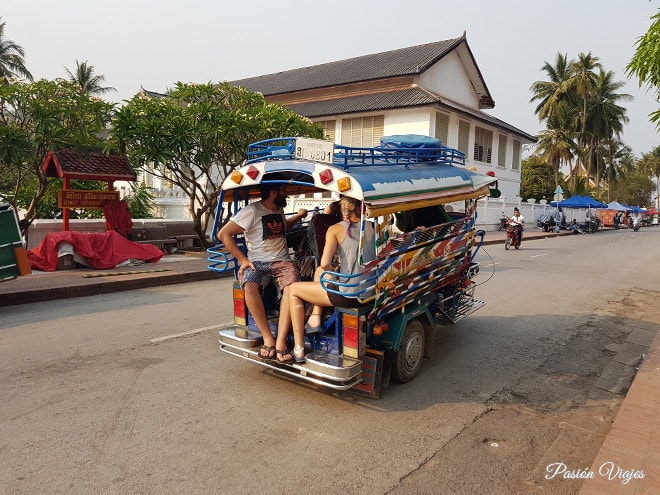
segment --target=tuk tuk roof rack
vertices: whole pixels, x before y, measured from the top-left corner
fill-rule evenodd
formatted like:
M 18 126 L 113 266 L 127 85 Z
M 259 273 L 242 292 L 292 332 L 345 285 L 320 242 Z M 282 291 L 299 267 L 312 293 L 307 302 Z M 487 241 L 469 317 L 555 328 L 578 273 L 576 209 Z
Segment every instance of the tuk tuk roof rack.
M 451 166 L 456 165 L 465 166 L 465 154 L 457 150 L 444 146 L 427 148 L 357 147 L 351 147 L 335 144 L 332 160 L 333 165 L 340 167 L 347 171 L 353 167 L 420 164 Z M 295 154 L 296 142 L 296 137 L 282 137 L 269 139 L 248 145 L 247 163 L 274 160 L 298 160 Z

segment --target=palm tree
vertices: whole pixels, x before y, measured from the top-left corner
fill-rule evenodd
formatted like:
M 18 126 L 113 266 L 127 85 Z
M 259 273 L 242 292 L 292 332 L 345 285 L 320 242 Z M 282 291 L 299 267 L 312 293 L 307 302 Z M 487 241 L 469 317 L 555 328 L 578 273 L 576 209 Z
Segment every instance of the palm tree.
M 601 67 L 598 57 L 593 57 L 590 51 L 588 54 L 580 53 L 577 61 L 571 61 L 569 68 L 572 75 L 568 83 L 579 97 L 582 104 L 582 108 L 580 116 L 581 124 L 581 130 L 579 139 L 579 143 L 582 148 L 580 155 L 581 159 L 581 165 L 588 179 L 589 168 L 586 164 L 591 161 L 592 146 L 589 146 L 589 140 L 586 133 L 587 127 L 587 114 L 588 102 L 590 98 L 595 84 L 596 76 L 594 70 Z
M 74 75 L 67 67 L 64 67 L 66 72 L 69 77 L 69 81 L 79 86 L 82 93 L 86 93 L 91 95 L 96 94 L 103 94 L 117 90 L 113 87 L 106 87 L 100 86 L 106 78 L 102 75 L 94 75 L 94 65 L 88 65 L 87 61 L 81 63 L 76 59 L 76 70 Z
M 5 38 L 5 22 L 0 22 L 0 84 L 7 84 L 10 79 L 20 75 L 32 82 L 33 77 L 26 67 L 24 59 L 25 54 L 24 49 L 13 41 Z
M 652 151 L 643 155 L 640 163 L 641 169 L 655 177 L 656 185 L 656 205 L 654 205 L 657 209 L 660 198 L 660 145 L 655 147 Z
M 592 151 L 588 169 L 588 178 L 593 175 L 595 184 L 599 184 L 605 170 L 603 163 L 602 147 L 603 142 L 607 143 L 614 139 L 620 139 L 623 129 L 623 125 L 627 123 L 629 119 L 626 115 L 626 109 L 617 103 L 632 100 L 632 95 L 616 92 L 626 84 L 621 81 L 614 81 L 614 72 L 600 70 L 594 82 L 588 105 L 586 131 L 586 138 Z
M 567 56 L 557 53 L 554 65 L 545 62 L 541 70 L 546 72 L 549 81 L 535 81 L 530 88 L 532 95 L 529 103 L 540 100 L 534 112 L 538 115 L 540 121 L 547 120 L 553 114 L 559 103 L 566 99 L 569 88 L 569 83 L 571 76 L 569 69 L 570 65 L 567 60 Z

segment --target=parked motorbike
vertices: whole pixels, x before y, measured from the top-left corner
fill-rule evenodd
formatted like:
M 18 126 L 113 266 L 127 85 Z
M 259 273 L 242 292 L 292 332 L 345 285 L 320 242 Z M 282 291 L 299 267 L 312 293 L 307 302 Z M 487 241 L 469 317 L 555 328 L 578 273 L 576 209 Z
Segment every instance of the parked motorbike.
M 507 236 L 505 242 L 505 249 L 508 250 L 513 245 L 515 249 L 519 249 L 521 243 L 520 232 L 522 226 L 518 225 L 508 224 L 506 230 Z
M 508 225 L 509 221 L 509 217 L 503 212 L 502 213 L 498 227 L 498 231 L 501 231 L 506 229 Z

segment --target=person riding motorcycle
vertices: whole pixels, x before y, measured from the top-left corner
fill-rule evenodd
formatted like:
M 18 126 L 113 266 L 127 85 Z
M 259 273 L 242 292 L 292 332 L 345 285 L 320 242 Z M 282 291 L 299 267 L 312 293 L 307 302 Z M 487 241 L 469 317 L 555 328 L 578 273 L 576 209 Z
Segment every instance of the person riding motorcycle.
M 520 245 L 522 240 L 522 235 L 524 223 L 524 217 L 520 213 L 519 209 L 516 207 L 513 211 L 513 216 L 509 220 L 509 225 L 516 227 L 518 232 L 518 245 Z

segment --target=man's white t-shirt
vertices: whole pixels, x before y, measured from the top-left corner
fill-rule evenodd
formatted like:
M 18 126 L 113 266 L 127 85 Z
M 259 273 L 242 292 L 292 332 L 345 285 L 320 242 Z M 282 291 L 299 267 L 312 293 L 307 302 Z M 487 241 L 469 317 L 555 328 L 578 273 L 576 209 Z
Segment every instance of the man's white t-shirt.
M 248 204 L 230 219 L 244 230 L 248 252 L 249 259 L 254 262 L 268 262 L 290 260 L 286 240 L 286 218 L 282 208 L 272 211 L 264 207 L 261 201 Z
M 524 217 L 521 215 L 515 216 L 515 215 L 511 217 L 510 221 L 511 221 L 516 224 L 521 225 L 525 224 L 524 223 Z

